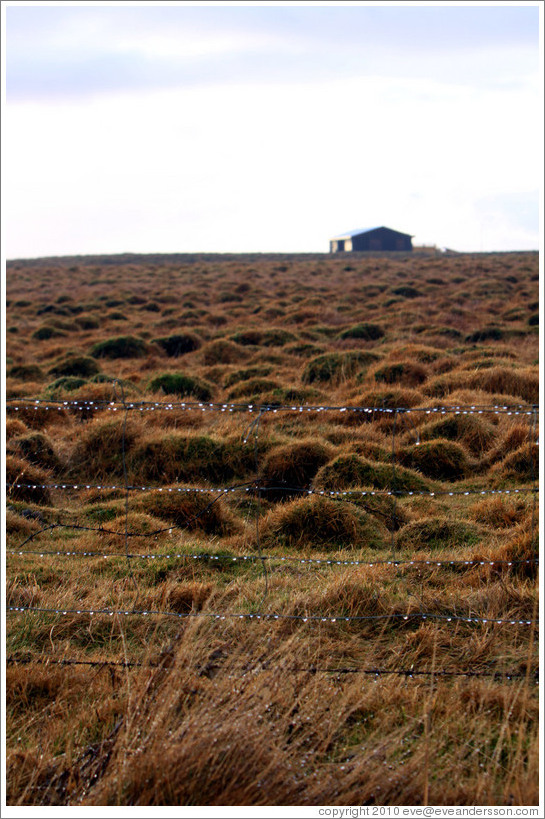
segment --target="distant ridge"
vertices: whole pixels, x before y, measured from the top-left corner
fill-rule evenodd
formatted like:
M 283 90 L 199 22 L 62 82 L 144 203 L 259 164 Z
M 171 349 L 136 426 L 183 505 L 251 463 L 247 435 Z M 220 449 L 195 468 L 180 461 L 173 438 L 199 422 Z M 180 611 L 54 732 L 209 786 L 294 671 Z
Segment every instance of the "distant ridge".
M 330 252 L 282 252 L 212 253 L 204 252 L 172 253 L 141 253 L 99 254 L 31 257 L 33 258 L 18 257 L 6 260 L 6 265 L 10 267 L 18 264 L 23 264 L 27 267 L 38 266 L 55 263 L 65 265 L 83 264 L 114 265 L 136 263 L 144 261 L 150 263 L 179 262 L 192 263 L 198 261 L 211 261 L 223 259 L 232 259 L 257 260 L 267 258 L 280 260 L 293 259 L 318 259 L 331 261 L 332 257 Z M 457 251 L 449 249 L 443 255 L 454 253 L 460 256 L 476 257 L 499 255 L 539 254 L 539 250 L 481 251 Z M 359 257 L 365 258 L 394 256 L 399 258 L 400 253 L 380 252 L 374 253 L 363 253 L 351 252 L 349 256 L 352 260 Z M 418 249 L 411 255 L 418 256 Z M 347 257 L 342 257 L 345 262 Z

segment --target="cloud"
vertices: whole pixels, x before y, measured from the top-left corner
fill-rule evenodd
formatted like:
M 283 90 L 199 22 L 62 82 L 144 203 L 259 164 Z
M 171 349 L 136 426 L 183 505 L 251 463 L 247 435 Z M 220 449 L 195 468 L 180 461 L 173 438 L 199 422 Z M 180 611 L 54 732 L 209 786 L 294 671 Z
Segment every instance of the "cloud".
M 489 83 L 516 82 L 537 70 L 537 8 L 527 7 L 314 7 L 161 6 L 155 7 L 55 7 L 7 7 L 7 92 L 9 101 L 86 97 L 105 93 L 250 82 L 278 83 L 369 76 L 430 77 L 444 82 Z
M 481 249 L 480 218 L 486 207 L 497 207 L 509 190 L 533 190 L 538 140 L 537 108 L 533 92 L 487 92 L 429 81 L 356 78 L 325 83 L 250 84 L 149 92 L 137 96 L 114 94 L 72 104 L 21 103 L 11 109 L 6 150 L 11 159 L 6 171 L 6 189 L 11 192 L 8 218 L 9 256 L 28 255 L 29 232 L 35 237 L 36 256 L 58 253 L 132 251 L 325 251 L 330 234 L 362 224 L 385 224 L 415 235 L 417 240 L 463 249 Z M 496 225 L 487 230 L 487 245 L 506 250 L 512 240 L 521 249 L 519 234 Z M 535 248 L 538 235 L 531 233 L 524 240 Z M 519 122 L 526 121 L 525 134 L 520 133 Z M 330 116 L 330 108 L 347 116 Z
M 325 251 L 330 234 L 360 225 L 381 223 L 414 235 L 416 242 L 434 243 L 463 250 L 536 248 L 538 241 L 533 194 L 541 160 L 541 91 L 537 72 L 535 7 L 267 7 L 224 6 L 28 6 L 8 7 L 8 83 L 11 101 L 6 118 L 6 192 L 10 205 L 6 220 L 9 257 L 98 252 L 182 252 Z

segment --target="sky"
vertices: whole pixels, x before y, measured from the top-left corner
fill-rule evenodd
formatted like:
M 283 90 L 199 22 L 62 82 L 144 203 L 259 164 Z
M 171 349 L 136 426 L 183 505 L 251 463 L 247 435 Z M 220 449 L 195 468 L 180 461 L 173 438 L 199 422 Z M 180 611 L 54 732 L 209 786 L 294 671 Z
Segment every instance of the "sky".
M 461 251 L 538 249 L 540 187 L 543 176 L 543 97 L 539 45 L 539 4 L 379 4 L 205 3 L 5 3 L 5 98 L 3 121 L 4 254 L 9 258 L 101 253 L 248 252 L 327 252 L 331 236 L 361 227 L 384 225 L 413 235 L 413 244 L 432 244 Z

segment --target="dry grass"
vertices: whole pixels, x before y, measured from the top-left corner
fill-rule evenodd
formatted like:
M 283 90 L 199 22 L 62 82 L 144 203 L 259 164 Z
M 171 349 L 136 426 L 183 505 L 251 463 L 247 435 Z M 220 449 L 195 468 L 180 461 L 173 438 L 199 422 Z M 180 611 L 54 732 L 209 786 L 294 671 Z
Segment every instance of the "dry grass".
M 158 410 L 149 413 L 7 408 L 8 483 L 64 484 L 64 489 L 7 489 L 7 550 L 33 554 L 8 554 L 7 604 L 69 613 L 17 612 L 8 616 L 7 653 L 21 662 L 7 666 L 7 802 L 18 806 L 182 805 L 535 805 L 538 801 L 538 657 L 533 626 L 463 622 L 454 618 L 537 620 L 536 562 L 537 547 L 538 515 L 534 494 L 478 495 L 479 491 L 535 488 L 538 479 L 537 434 L 528 415 L 383 413 L 384 409 L 525 403 L 537 400 L 537 255 L 518 254 L 411 257 L 247 256 L 160 256 L 17 261 L 8 263 L 8 397 L 165 401 L 183 395 L 275 405 L 367 406 L 376 412 L 281 412 L 245 413 Z M 284 614 L 281 619 L 213 618 L 214 613 L 260 614 Z M 429 671 L 428 676 L 362 673 L 371 669 Z M 97 610 L 163 612 L 149 616 L 85 614 Z M 443 671 L 517 676 L 445 676 Z M 452 620 L 398 616 L 423 612 Z M 64 658 L 97 665 L 58 665 Z M 391 488 L 412 495 L 383 496 Z M 297 618 L 332 617 L 336 622 Z

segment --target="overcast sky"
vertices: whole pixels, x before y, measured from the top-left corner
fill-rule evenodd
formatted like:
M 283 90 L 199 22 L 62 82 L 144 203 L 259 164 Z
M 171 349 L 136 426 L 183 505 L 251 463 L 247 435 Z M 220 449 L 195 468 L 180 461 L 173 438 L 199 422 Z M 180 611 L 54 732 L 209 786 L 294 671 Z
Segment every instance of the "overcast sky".
M 6 2 L 6 105 L 4 113 L 4 166 L 5 252 L 8 258 L 95 253 L 140 252 L 327 252 L 330 236 L 360 227 L 385 225 L 414 235 L 414 241 L 470 251 L 538 248 L 539 187 L 543 174 L 543 112 L 539 54 L 539 6 L 534 5 L 378 5 L 248 4 L 100 4 L 24 5 Z

